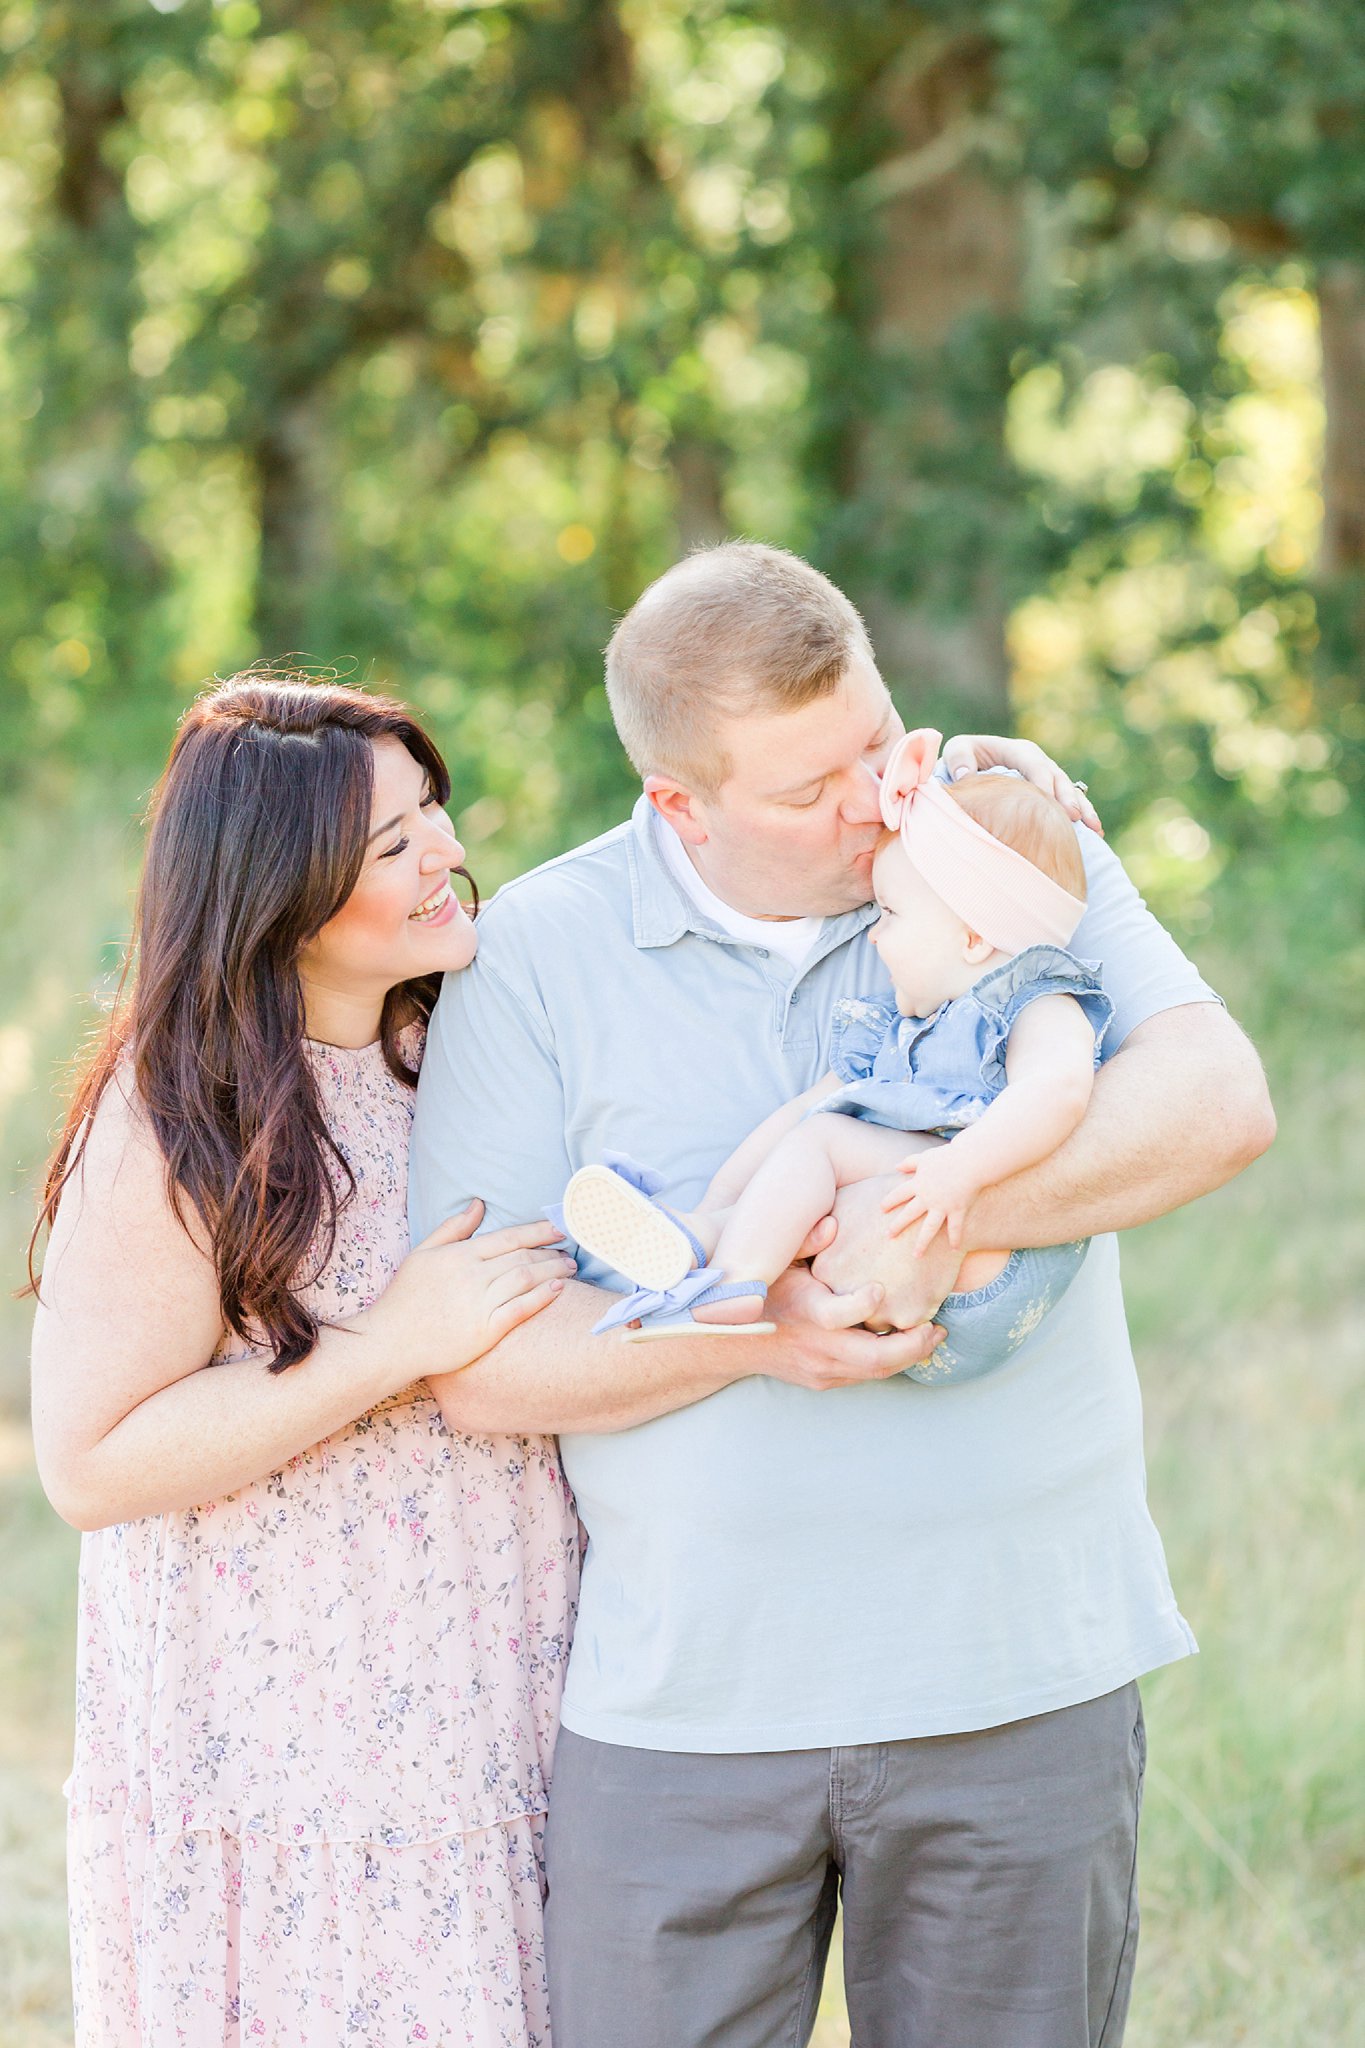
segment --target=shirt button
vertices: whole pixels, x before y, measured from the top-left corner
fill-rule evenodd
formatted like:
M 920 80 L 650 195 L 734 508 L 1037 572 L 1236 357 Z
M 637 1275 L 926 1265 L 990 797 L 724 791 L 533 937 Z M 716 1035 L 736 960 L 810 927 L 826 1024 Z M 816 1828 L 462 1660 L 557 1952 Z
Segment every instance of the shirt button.
M 800 1002 L 800 992 L 793 992 L 791 996 L 790 1001 L 793 1006 Z
M 756 949 L 758 957 L 765 960 L 769 958 L 769 950 L 761 947 Z

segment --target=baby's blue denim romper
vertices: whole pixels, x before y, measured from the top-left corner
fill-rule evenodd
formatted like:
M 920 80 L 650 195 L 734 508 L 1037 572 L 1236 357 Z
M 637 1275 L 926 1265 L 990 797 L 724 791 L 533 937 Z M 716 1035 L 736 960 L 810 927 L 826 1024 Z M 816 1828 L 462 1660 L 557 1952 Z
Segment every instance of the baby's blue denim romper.
M 1041 996 L 1066 993 L 1080 1002 L 1095 1030 L 1095 1061 L 1114 1009 L 1092 966 L 1055 946 L 1033 946 L 983 976 L 966 994 L 943 1005 L 929 1018 L 903 1016 L 893 1002 L 843 997 L 834 1009 L 831 1069 L 846 1085 L 820 1103 L 813 1114 L 837 1112 L 903 1131 L 951 1136 L 978 1120 L 1007 1084 L 1005 1054 L 1013 1023 L 1027 1005 Z M 969 1380 L 997 1367 L 1033 1332 L 1070 1285 L 1086 1256 L 1089 1239 L 1059 1246 L 1016 1250 L 998 1276 L 982 1289 L 948 1295 L 934 1319 L 948 1334 L 929 1360 L 910 1372 L 919 1381 Z

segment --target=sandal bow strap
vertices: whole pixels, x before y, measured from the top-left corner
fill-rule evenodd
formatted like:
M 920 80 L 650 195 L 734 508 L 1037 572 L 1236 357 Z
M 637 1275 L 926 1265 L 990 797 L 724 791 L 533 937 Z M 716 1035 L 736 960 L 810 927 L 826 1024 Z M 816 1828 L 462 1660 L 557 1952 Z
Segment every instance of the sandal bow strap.
M 661 1291 L 639 1288 L 624 1296 L 593 1326 L 593 1334 L 599 1334 L 635 1321 L 661 1314 L 679 1315 L 702 1296 L 709 1296 L 713 1287 L 724 1279 L 723 1273 L 712 1267 L 696 1267 L 673 1287 Z
M 656 1170 L 643 1165 L 626 1153 L 604 1149 L 601 1155 L 601 1163 L 615 1173 L 625 1182 L 651 1198 L 660 1192 L 665 1185 L 665 1177 Z

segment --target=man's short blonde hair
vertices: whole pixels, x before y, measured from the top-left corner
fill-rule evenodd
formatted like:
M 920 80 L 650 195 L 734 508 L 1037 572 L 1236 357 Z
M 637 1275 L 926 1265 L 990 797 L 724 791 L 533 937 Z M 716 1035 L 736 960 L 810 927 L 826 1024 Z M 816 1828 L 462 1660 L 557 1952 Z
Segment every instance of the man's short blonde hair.
M 617 732 L 638 773 L 667 775 L 703 795 L 714 795 L 733 768 L 719 737 L 720 718 L 756 710 L 795 710 L 835 690 L 854 654 L 872 655 L 866 631 L 855 607 L 824 575 L 791 553 L 758 543 L 731 542 L 693 553 L 651 584 L 617 627 L 606 651 L 606 689 Z

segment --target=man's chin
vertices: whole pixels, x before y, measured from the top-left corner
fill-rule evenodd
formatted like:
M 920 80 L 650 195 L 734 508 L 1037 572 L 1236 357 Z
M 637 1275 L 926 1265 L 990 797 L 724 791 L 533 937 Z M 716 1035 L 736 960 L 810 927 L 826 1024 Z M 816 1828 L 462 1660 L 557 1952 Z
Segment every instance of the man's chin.
M 870 873 L 859 870 L 845 885 L 837 905 L 825 911 L 825 915 L 842 914 L 865 907 L 873 898 Z
M 818 893 L 813 887 L 811 899 L 799 907 L 791 903 L 781 911 L 768 913 L 789 918 L 808 917 L 824 918 L 842 915 L 864 907 L 873 900 L 869 873 L 859 869 L 846 872 Z

